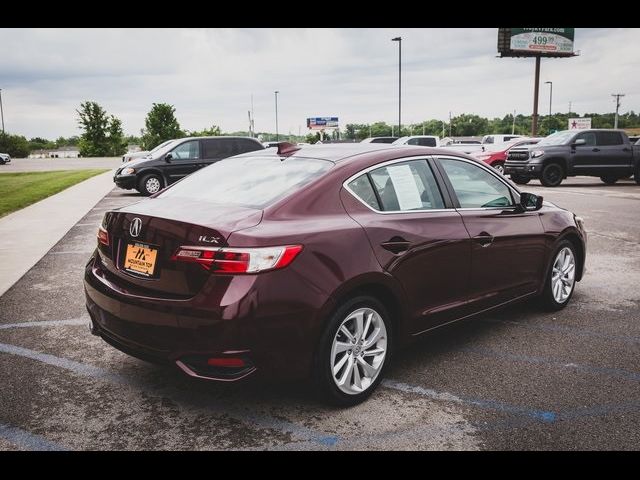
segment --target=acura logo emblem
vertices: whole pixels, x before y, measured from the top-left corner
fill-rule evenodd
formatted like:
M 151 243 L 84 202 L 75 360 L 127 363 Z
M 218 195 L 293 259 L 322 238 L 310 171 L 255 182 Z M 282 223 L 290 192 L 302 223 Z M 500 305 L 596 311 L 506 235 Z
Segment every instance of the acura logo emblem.
M 136 217 L 137 218 L 134 218 L 130 225 L 130 233 L 132 237 L 138 237 L 141 231 L 142 226 L 142 222 L 140 218 Z

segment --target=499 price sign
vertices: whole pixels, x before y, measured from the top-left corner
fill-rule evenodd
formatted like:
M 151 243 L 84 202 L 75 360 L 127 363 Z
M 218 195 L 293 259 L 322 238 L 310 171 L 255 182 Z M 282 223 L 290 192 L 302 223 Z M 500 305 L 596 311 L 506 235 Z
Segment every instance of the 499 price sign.
M 511 28 L 510 49 L 515 50 L 532 52 L 573 53 L 574 32 L 575 28 Z

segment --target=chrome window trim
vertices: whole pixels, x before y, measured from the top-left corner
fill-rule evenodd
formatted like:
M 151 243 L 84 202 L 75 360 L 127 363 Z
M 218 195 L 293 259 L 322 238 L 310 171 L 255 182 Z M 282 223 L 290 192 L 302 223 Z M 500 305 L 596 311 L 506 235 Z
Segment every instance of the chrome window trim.
M 362 204 L 375 213 L 384 215 L 393 214 L 406 214 L 419 213 L 442 212 L 452 212 L 456 210 L 455 208 L 433 209 L 409 210 L 381 211 L 373 208 L 352 191 L 348 184 L 359 177 L 368 173 L 374 170 L 398 163 L 420 160 L 427 162 L 427 166 L 431 169 L 427 160 L 433 156 L 428 155 L 424 156 L 419 156 L 405 157 L 386 161 L 366 168 L 351 176 L 342 183 L 343 188 Z M 436 184 L 438 183 L 432 171 Z M 441 198 L 443 194 L 439 191 Z M 375 188 L 373 184 L 371 188 Z M 437 186 L 440 190 L 440 185 Z M 443 202 L 444 204 L 444 198 L 442 198 Z
M 520 197 L 520 192 L 509 184 L 504 176 L 499 174 L 493 167 L 486 166 L 484 163 L 480 163 L 476 161 L 467 159 L 462 157 L 458 157 L 447 155 L 435 155 L 432 157 L 436 160 L 441 159 L 439 158 L 463 161 L 479 167 L 479 168 L 483 169 L 492 175 L 505 185 L 515 195 L 513 199 L 515 204 L 507 207 L 462 207 L 457 210 L 469 210 L 473 209 L 475 210 L 496 209 L 498 208 L 503 209 L 516 207 Z

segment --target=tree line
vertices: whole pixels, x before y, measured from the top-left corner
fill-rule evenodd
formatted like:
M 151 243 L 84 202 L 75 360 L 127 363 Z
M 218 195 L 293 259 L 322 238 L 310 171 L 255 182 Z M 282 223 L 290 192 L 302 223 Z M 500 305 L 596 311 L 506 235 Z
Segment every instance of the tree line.
M 103 156 L 120 156 L 125 153 L 129 144 L 136 144 L 149 151 L 166 140 L 193 136 L 250 135 L 248 131 L 223 133 L 218 125 L 198 131 L 190 131 L 182 129 L 175 115 L 175 106 L 164 103 L 153 103 L 145 119 L 145 126 L 140 132 L 140 136 L 124 135 L 121 120 L 110 114 L 95 101 L 84 101 L 76 111 L 81 135 L 67 138 L 61 137 L 53 141 L 38 137 L 28 140 L 25 136 L 0 133 L 0 152 L 9 154 L 13 157 L 26 157 L 34 150 L 59 148 L 67 146 L 77 146 L 82 157 Z M 491 119 L 472 114 L 462 114 L 452 118 L 450 122 L 434 119 L 402 126 L 401 132 L 397 132 L 397 125 L 380 122 L 358 124 L 354 123 L 347 124 L 344 129 L 328 133 L 325 137 L 333 140 L 344 139 L 356 141 L 369 137 L 414 135 L 457 136 L 478 136 L 495 133 L 512 133 L 523 135 L 531 135 L 532 115 L 506 115 L 502 118 Z M 568 118 L 588 117 L 592 119 L 592 128 L 613 128 L 615 113 L 586 113 L 582 115 L 572 112 L 549 115 L 539 115 L 538 136 L 545 136 L 555 131 L 568 129 Z M 618 127 L 623 129 L 630 128 L 640 128 L 640 115 L 630 111 L 619 116 Z M 279 140 L 316 142 L 321 136 L 315 132 L 304 136 L 279 134 Z M 266 141 L 275 140 L 276 134 L 268 132 L 259 132 L 258 137 Z

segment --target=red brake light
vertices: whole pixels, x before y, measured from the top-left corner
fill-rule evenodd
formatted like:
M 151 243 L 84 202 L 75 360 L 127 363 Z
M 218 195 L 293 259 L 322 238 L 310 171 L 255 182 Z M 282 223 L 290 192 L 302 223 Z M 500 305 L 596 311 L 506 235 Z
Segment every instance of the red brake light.
M 290 245 L 288 246 L 245 248 L 219 248 L 192 246 L 183 246 L 178 249 L 171 259 L 175 261 L 198 263 L 208 270 L 220 274 L 256 273 L 264 271 L 284 268 L 292 262 L 302 249 L 302 245 Z
M 97 234 L 97 239 L 99 243 L 105 246 L 109 246 L 110 244 L 108 231 L 101 226 L 100 225 Z

